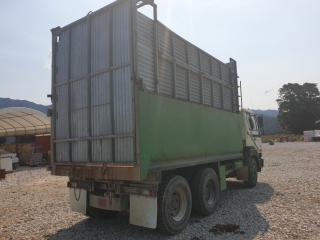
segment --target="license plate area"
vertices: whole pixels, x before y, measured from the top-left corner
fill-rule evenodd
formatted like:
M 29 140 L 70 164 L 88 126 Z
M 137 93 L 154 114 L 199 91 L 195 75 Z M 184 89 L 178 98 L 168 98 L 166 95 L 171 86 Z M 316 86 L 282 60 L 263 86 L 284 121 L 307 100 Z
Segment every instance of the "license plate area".
M 125 201 L 124 197 L 118 196 L 112 193 L 109 193 L 104 196 L 98 196 L 91 193 L 90 192 L 89 199 L 89 206 L 92 207 L 99 209 L 115 211 L 124 211 L 126 207 Z

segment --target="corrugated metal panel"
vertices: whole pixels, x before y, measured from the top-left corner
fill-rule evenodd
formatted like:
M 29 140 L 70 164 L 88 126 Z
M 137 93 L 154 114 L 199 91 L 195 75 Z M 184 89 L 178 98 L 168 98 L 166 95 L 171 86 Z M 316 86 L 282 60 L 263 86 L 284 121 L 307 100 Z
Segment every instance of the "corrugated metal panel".
M 91 72 L 96 73 L 109 67 L 110 67 L 110 31 L 110 19 L 111 11 L 106 11 L 92 17 L 92 23 L 91 34 L 92 32 L 91 41 L 91 61 L 92 59 L 91 66 Z
M 109 163 L 113 161 L 112 139 L 107 139 L 105 140 L 93 140 L 92 143 L 92 151 L 93 157 L 92 155 L 93 162 L 104 162 Z
M 97 13 L 91 14 L 90 18 L 84 19 L 73 24 L 62 30 L 56 59 L 56 64 L 60 71 L 57 77 L 61 82 L 69 80 L 70 84 L 58 85 L 56 91 L 58 100 L 55 107 L 57 112 L 56 136 L 60 141 L 55 144 L 57 161 L 64 162 L 69 160 L 69 145 L 71 145 L 72 162 L 86 162 L 90 161 L 99 162 L 134 163 L 134 139 L 132 135 L 134 131 L 133 108 L 133 87 L 131 73 L 131 56 L 130 1 L 123 1 Z M 71 128 L 71 136 L 69 136 L 69 120 Z M 70 109 L 68 109 L 68 99 L 70 99 Z M 68 30 L 72 33 L 69 39 Z M 69 59 L 69 43 L 71 47 Z M 70 114 L 71 119 L 67 119 Z M 70 69 L 68 64 L 70 61 Z
M 74 26 L 71 31 L 71 79 L 76 79 L 85 76 L 88 72 L 88 39 L 88 28 L 87 23 L 86 21 L 81 23 Z
M 92 78 L 91 83 L 91 119 L 92 136 L 96 137 L 112 135 L 112 95 L 110 73 L 101 73 Z M 111 50 L 110 52 L 111 36 L 110 22 L 111 18 L 111 11 L 105 11 L 92 18 L 92 30 L 91 67 L 92 73 L 100 72 L 110 67 L 111 67 L 110 62 Z M 113 149 L 112 138 L 108 139 L 92 140 L 92 158 L 93 162 L 113 162 Z
M 113 72 L 114 117 L 114 133 L 117 135 L 133 135 L 133 88 L 131 76 L 131 67 L 125 67 Z M 114 65 L 127 65 L 130 61 L 130 35 L 129 4 L 124 3 L 116 6 L 114 10 L 113 17 L 113 61 Z M 115 138 L 115 163 L 134 162 L 133 145 L 133 138 Z
M 68 162 L 70 161 L 69 156 L 69 143 L 57 143 L 56 146 L 56 161 L 59 162 Z
M 114 72 L 114 82 L 113 86 L 114 100 L 114 110 L 115 130 L 115 134 L 120 135 L 133 135 L 133 111 L 132 100 L 133 98 L 132 91 L 131 70 L 129 66 L 124 70 L 119 70 Z M 115 146 L 115 162 L 132 162 L 134 159 L 132 148 L 133 150 L 133 138 L 132 137 L 128 138 L 122 138 L 116 139 Z M 131 144 L 131 147 L 128 146 Z
M 220 68 L 220 62 L 218 60 L 214 59 L 212 59 L 212 75 L 217 78 L 220 79 L 221 75 Z
M 231 111 L 232 109 L 232 92 L 230 88 L 224 86 L 223 89 L 223 101 L 224 109 Z
M 212 81 L 210 79 L 204 78 L 203 77 L 202 84 L 203 99 L 203 103 L 207 105 L 212 105 Z
M 159 92 L 166 95 L 173 96 L 173 71 L 171 62 L 168 61 L 160 58 L 159 61 Z
M 124 65 L 130 63 L 130 47 L 131 41 L 130 28 L 129 23 L 130 25 L 129 15 L 130 17 L 129 11 L 130 7 L 128 3 L 125 2 L 123 3 L 115 6 L 113 12 L 113 64 L 117 66 L 122 65 Z
M 203 52 L 200 52 L 201 64 L 201 71 L 202 71 L 208 74 L 211 74 L 211 66 L 210 66 L 211 64 L 209 55 Z
M 87 79 L 82 80 L 74 82 L 71 85 L 71 137 L 76 138 L 89 137 L 88 126 L 88 90 L 87 92 L 88 85 Z M 85 141 L 76 141 L 72 143 L 72 162 L 84 162 L 88 161 L 88 143 Z
M 63 31 L 59 37 L 59 42 L 57 43 L 56 62 L 56 84 L 65 83 L 62 85 L 56 86 L 56 95 L 54 99 L 56 106 L 56 112 L 55 127 L 56 131 L 55 135 L 56 139 L 64 139 L 69 138 L 69 123 L 68 92 L 68 84 L 66 84 L 69 78 L 69 51 L 70 31 Z M 66 162 L 70 161 L 69 156 L 69 143 L 58 143 L 55 150 L 56 156 L 56 161 L 61 162 Z
M 176 58 L 186 63 L 187 61 L 187 48 L 186 44 L 184 40 L 176 36 L 174 37 L 175 45 L 175 54 Z
M 59 139 L 63 139 L 68 137 L 69 132 L 69 128 L 68 121 L 69 121 L 68 116 L 68 87 L 67 85 L 63 85 L 56 88 L 56 99 L 55 97 L 57 111 L 56 124 L 56 138 Z
M 92 79 L 92 88 L 91 86 L 92 93 L 91 97 L 92 107 L 92 123 L 92 135 L 95 137 L 103 136 L 107 136 L 112 134 L 112 130 L 111 97 L 111 87 L 110 74 L 106 73 L 97 76 Z M 92 158 L 94 162 L 112 162 L 112 141 L 110 138 L 105 140 L 94 140 L 92 143 L 92 152 L 93 156 Z
M 229 69 L 229 67 L 227 65 L 223 64 L 221 64 L 221 78 L 223 81 L 230 82 Z
M 200 64 L 199 61 L 199 52 L 197 48 L 191 45 L 188 46 L 189 60 L 189 64 L 193 66 L 194 68 L 199 69 Z
M 220 84 L 215 82 L 213 82 L 213 106 L 217 108 L 222 108 L 222 88 Z
M 59 84 L 59 83 L 68 81 L 69 69 L 69 41 L 70 35 L 69 31 L 65 31 L 61 33 L 59 37 L 59 41 L 57 45 L 57 50 L 56 54 L 57 58 L 56 65 L 56 83 Z
M 189 89 L 190 87 L 190 101 L 196 102 L 200 103 L 201 101 L 201 86 L 200 79 L 199 75 L 192 72 L 190 74 L 190 78 L 189 85 L 190 83 Z
M 171 35 L 170 31 L 166 27 L 161 24 L 159 24 L 158 27 L 158 32 L 159 44 L 159 48 L 160 52 L 166 55 L 171 56 L 172 54 L 172 46 Z
M 187 100 L 188 98 L 188 70 L 178 66 L 176 68 L 176 85 L 175 89 L 176 93 L 176 97 L 182 99 Z
M 235 69 L 231 63 L 225 64 L 200 49 L 182 38 L 160 23 L 158 25 L 159 54 L 158 58 L 159 86 L 159 93 L 165 95 L 183 100 L 187 100 L 230 111 L 230 103 L 232 111 L 238 112 L 238 108 L 232 106 L 232 102 L 237 102 L 238 94 L 233 95 L 235 91 L 228 91 L 231 89 L 237 89 L 237 80 L 233 81 L 230 75 L 230 70 Z M 143 88 L 154 91 L 155 90 L 154 75 L 151 70 L 154 63 L 153 58 L 155 56 L 148 51 L 151 50 L 153 33 L 152 20 L 143 16 L 139 12 L 137 21 L 138 27 L 138 63 L 140 76 L 143 76 Z M 223 98 L 222 90 L 221 80 L 225 82 L 224 84 L 227 88 Z M 223 102 L 223 99 L 230 97 Z
M 89 134 L 88 129 L 88 81 L 87 77 L 88 71 L 88 49 L 89 45 L 88 24 L 86 21 L 77 25 L 72 28 L 71 33 L 71 80 L 73 81 L 70 86 L 71 90 L 71 137 L 74 138 L 88 137 Z M 72 147 L 72 162 L 84 162 L 88 161 L 88 145 L 87 141 L 76 141 L 71 143 Z M 77 79 L 81 78 L 81 80 Z
M 137 41 L 138 63 L 139 73 L 143 83 L 144 88 L 148 90 L 155 91 L 155 83 L 154 64 L 154 60 L 153 37 L 153 24 L 152 20 L 139 13 L 138 12 L 137 19 Z

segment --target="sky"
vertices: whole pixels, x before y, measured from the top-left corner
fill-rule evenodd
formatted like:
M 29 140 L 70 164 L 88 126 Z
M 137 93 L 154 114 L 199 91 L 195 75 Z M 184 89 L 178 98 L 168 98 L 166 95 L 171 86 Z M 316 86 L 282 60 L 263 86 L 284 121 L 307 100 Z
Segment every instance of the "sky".
M 156 0 L 159 20 L 178 34 L 222 61 L 227 63 L 230 57 L 238 61 L 238 74 L 242 83 L 244 107 L 254 109 L 277 109 L 276 100 L 279 88 L 284 84 L 290 82 L 302 83 L 307 82 L 320 83 L 320 1 L 316 0 L 212 0 Z M 6 97 L 27 100 L 42 104 L 51 104 L 46 96 L 51 90 L 51 36 L 50 29 L 59 26 L 63 26 L 84 16 L 90 11 L 96 10 L 112 2 L 108 0 L 30 0 L 26 1 L 10 0 L 0 0 L 0 97 Z

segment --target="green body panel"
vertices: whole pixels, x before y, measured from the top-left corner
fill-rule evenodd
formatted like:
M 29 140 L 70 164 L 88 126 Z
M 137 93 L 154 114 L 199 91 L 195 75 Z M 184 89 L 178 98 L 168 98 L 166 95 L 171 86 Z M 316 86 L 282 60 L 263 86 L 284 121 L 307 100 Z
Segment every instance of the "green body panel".
M 184 159 L 213 156 L 217 156 L 240 153 L 243 151 L 242 132 L 242 122 L 240 114 L 220 110 L 198 104 L 182 101 L 167 97 L 156 95 L 139 90 L 137 91 L 138 97 L 138 130 L 138 140 L 140 151 L 141 177 L 144 178 L 147 174 L 152 163 L 160 161 L 177 161 L 180 159 Z
M 226 176 L 226 167 L 222 165 L 220 166 L 219 167 L 219 171 L 220 185 L 220 189 L 221 191 L 225 191 L 227 189 Z

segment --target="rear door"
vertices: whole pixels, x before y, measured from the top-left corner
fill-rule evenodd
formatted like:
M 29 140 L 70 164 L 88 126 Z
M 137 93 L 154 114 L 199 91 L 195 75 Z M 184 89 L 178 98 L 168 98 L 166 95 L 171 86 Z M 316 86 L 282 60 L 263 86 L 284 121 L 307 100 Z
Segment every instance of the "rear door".
M 102 163 L 135 164 L 134 143 L 134 100 L 132 76 L 131 47 L 131 36 L 130 5 L 129 1 L 120 1 L 63 28 L 53 31 L 53 115 L 52 127 L 53 131 L 53 152 L 54 160 L 58 163 Z

